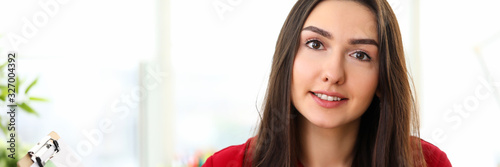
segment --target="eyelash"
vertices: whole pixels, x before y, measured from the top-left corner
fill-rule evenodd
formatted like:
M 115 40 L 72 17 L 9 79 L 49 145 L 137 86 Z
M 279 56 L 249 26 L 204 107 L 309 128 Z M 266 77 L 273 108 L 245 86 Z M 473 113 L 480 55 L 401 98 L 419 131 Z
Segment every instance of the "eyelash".
M 315 42 L 319 44 L 320 46 L 320 48 L 324 48 L 324 46 L 322 42 L 317 39 L 311 39 L 307 40 L 305 44 L 306 46 L 307 47 L 314 50 L 323 50 L 321 49 L 314 48 L 311 46 L 309 46 L 310 43 Z
M 371 61 L 371 57 L 364 51 L 360 50 L 357 50 L 353 52 L 348 55 L 350 56 L 357 59 L 361 61 L 367 61 L 367 62 Z M 364 55 L 361 55 L 366 57 L 361 59 L 356 57 L 355 57 L 352 55 L 357 53 L 360 53 Z
M 357 59 L 361 61 L 371 61 L 371 57 L 365 51 L 359 50 L 357 50 L 349 54 L 349 56 L 350 56 Z M 308 39 L 305 44 L 309 49 L 318 50 L 323 50 L 324 48 L 324 46 L 322 42 L 317 39 Z M 312 43 L 313 42 L 318 43 L 320 48 L 315 48 L 311 46 L 308 45 Z M 364 58 L 361 58 L 361 59 L 354 56 L 352 55 L 355 54 L 363 54 Z

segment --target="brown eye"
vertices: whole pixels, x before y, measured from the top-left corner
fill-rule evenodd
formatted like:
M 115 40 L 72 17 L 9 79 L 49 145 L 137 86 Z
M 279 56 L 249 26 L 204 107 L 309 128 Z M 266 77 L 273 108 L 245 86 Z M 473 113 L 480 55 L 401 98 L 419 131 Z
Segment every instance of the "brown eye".
M 306 42 L 306 46 L 312 49 L 320 50 L 323 49 L 323 45 L 320 41 L 316 40 L 310 40 Z
M 357 51 L 351 54 L 350 55 L 350 56 L 360 60 L 363 61 L 370 61 L 371 59 L 371 57 L 366 53 L 362 51 Z

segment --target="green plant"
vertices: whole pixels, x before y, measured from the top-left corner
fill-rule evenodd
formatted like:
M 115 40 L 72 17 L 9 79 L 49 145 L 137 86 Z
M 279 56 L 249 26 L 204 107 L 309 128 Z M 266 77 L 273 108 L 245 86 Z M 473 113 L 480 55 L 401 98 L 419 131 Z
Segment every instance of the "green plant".
M 39 116 L 37 112 L 30 106 L 30 102 L 33 101 L 46 102 L 49 101 L 45 98 L 35 96 L 31 96 L 29 93 L 32 88 L 37 84 L 38 80 L 38 78 L 35 79 L 23 90 L 21 86 L 24 84 L 25 80 L 20 80 L 20 78 L 16 76 L 15 88 L 16 88 L 16 103 L 20 110 L 17 111 L 23 111 L 34 115 Z M 7 80 L 6 75 L 2 72 L 6 71 L 5 68 L 8 63 L 7 62 L 1 65 L 0 66 L 0 98 L 2 105 L 6 105 L 7 101 L 6 102 L 8 93 Z M 5 134 L 7 134 L 7 128 L 3 122 L 0 125 L 0 127 L 4 133 Z M 3 120 L 1 116 L 0 115 L 0 120 Z M 21 99 L 18 98 L 21 97 L 25 97 Z M 5 81 L 6 82 L 1 82 L 1 81 Z
M 30 95 L 30 90 L 38 83 L 38 77 L 25 86 L 25 81 L 16 76 L 15 81 L 16 96 L 15 103 L 17 106 L 16 114 L 23 112 L 37 116 L 39 116 L 38 112 L 30 106 L 30 102 L 34 101 L 43 102 L 49 101 L 45 98 Z M 0 166 L 6 166 L 8 167 L 13 166 L 17 166 L 16 164 L 19 159 L 27 153 L 27 152 L 34 144 L 25 145 L 20 142 L 18 137 L 17 145 L 19 150 L 16 150 L 15 159 L 8 158 L 9 150 L 7 150 L 7 143 L 4 141 L 7 141 L 9 131 L 7 128 L 7 123 L 10 118 L 4 119 L 0 114 L 0 127 L 4 135 L 2 136 L 7 140 L 2 140 L 0 144 Z M 7 105 L 8 95 L 7 77 L 5 73 L 7 71 L 5 68 L 9 62 L 4 62 L 0 67 L 0 105 Z M 1 112 L 6 112 L 5 110 Z

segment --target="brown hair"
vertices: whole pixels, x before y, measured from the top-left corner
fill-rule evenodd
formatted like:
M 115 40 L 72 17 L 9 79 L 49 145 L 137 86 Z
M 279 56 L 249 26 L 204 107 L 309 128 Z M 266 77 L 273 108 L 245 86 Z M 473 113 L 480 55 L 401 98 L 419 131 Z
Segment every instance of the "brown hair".
M 374 96 L 370 106 L 362 116 L 355 148 L 355 153 L 352 166 L 372 166 L 376 167 L 395 166 L 426 166 L 422 153 L 419 136 L 419 130 L 418 115 L 406 67 L 401 36 L 396 17 L 388 3 L 384 0 L 355 0 L 371 9 L 374 13 L 378 24 L 379 52 L 380 59 L 379 68 L 378 89 L 380 97 Z M 244 166 L 263 167 L 273 166 L 288 167 L 297 166 L 299 145 L 297 138 L 297 115 L 300 114 L 291 102 L 291 87 L 293 63 L 299 44 L 299 40 L 303 25 L 310 13 L 321 0 L 298 0 L 290 12 L 282 28 L 277 41 L 266 96 L 264 102 L 260 125 L 255 138 L 245 156 Z

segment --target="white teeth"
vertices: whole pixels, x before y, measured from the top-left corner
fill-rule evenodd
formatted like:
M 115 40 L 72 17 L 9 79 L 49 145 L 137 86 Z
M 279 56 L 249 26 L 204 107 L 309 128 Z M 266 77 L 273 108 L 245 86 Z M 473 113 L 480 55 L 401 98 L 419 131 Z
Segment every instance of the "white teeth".
M 320 99 L 327 100 L 328 96 L 324 94 L 320 97 L 322 98 Z
M 328 96 L 324 94 L 318 93 L 314 93 L 316 96 L 323 100 L 332 101 L 340 101 L 341 99 L 340 97 L 330 96 Z

